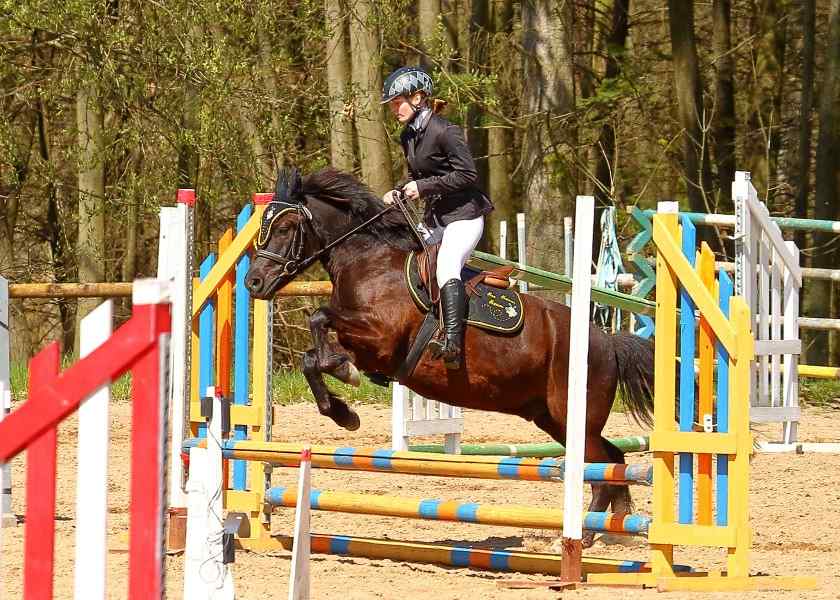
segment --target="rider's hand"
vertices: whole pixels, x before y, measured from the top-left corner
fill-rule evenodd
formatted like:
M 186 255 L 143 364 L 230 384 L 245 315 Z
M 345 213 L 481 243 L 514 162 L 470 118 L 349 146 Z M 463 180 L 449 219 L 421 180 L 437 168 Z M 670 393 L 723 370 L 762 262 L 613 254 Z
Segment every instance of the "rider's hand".
M 418 199 L 420 195 L 416 181 L 409 181 L 403 188 L 403 193 L 406 199 L 410 200 L 414 200 Z
M 383 201 L 386 205 L 390 205 L 394 203 L 395 199 L 394 198 L 395 190 L 392 190 L 385 193 L 382 199 Z

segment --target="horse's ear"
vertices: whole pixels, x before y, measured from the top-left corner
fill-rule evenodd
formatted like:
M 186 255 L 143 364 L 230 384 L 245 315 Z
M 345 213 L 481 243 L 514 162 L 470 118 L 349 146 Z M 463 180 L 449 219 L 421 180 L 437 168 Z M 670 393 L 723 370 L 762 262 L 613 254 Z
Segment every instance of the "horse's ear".
M 302 190 L 302 182 L 300 173 L 297 168 L 284 168 L 279 170 L 276 182 L 275 193 L 275 199 L 286 202 L 294 202 L 299 201 Z
M 292 168 L 291 171 L 289 180 L 290 196 L 297 200 L 302 200 L 302 191 L 303 189 L 301 173 L 297 168 Z

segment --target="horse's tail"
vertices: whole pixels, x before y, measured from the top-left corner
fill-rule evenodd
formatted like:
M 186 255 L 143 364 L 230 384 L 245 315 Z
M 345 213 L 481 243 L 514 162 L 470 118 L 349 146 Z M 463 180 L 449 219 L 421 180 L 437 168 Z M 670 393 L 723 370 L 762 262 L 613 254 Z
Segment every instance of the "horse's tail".
M 624 403 L 632 416 L 640 425 L 651 427 L 653 423 L 654 392 L 654 346 L 652 341 L 640 337 L 633 334 L 621 332 L 611 336 L 618 369 L 618 387 Z

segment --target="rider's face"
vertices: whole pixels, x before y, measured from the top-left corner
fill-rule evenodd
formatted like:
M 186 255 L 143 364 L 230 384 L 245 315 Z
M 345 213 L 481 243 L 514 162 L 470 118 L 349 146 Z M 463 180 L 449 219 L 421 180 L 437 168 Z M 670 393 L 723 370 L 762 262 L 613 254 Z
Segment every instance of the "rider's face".
M 421 92 L 417 92 L 410 98 L 404 96 L 400 96 L 392 99 L 389 103 L 390 110 L 396 119 L 402 124 L 409 122 L 412 118 L 416 109 L 422 103 L 424 96 Z

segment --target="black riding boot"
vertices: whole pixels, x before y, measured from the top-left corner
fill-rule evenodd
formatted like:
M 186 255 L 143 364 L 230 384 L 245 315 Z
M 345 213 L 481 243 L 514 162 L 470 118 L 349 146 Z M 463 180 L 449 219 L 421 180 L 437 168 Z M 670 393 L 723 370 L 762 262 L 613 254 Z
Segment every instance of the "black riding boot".
M 444 328 L 443 339 L 436 339 L 430 342 L 432 353 L 435 358 L 442 358 L 447 369 L 460 369 L 464 327 L 467 307 L 465 290 L 463 282 L 457 279 L 450 279 L 440 290 L 442 316 Z

